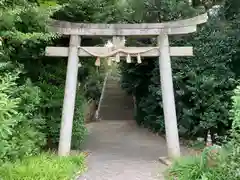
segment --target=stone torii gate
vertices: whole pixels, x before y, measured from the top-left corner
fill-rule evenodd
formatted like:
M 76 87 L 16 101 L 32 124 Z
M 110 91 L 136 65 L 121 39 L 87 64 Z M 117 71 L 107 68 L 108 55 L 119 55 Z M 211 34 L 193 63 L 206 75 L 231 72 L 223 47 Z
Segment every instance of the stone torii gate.
M 170 47 L 168 36 L 192 33 L 197 30 L 197 25 L 207 22 L 208 17 L 206 13 L 189 19 L 163 23 L 139 24 L 91 24 L 73 23 L 62 21 L 53 21 L 51 25 L 54 31 L 64 35 L 70 35 L 70 42 L 69 47 L 46 47 L 46 56 L 64 57 L 68 57 L 67 71 L 64 100 L 62 114 L 62 118 L 58 153 L 62 156 L 69 155 L 71 146 L 72 127 L 73 121 L 75 101 L 78 69 L 79 65 L 79 57 L 92 56 L 97 57 L 96 65 L 99 65 L 100 58 L 105 57 L 116 57 L 116 62 L 119 62 L 121 56 L 126 56 L 127 62 L 131 63 L 131 56 L 137 57 L 138 63 L 141 63 L 141 57 L 159 57 L 159 65 L 161 80 L 164 116 L 168 154 L 169 158 L 174 158 L 180 156 L 180 148 L 176 114 L 174 93 L 172 75 L 170 56 L 193 56 L 193 51 L 192 47 Z M 124 40 L 125 36 L 158 36 L 158 47 L 124 47 Z M 81 36 L 109 36 L 113 37 L 113 43 L 114 47 L 81 47 Z

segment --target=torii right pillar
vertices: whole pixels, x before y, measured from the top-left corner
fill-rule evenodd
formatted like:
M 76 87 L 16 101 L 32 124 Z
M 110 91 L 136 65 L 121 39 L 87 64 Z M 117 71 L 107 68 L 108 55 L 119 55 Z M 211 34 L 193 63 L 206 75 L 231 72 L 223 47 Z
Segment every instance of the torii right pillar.
M 169 49 L 170 51 L 168 36 L 169 35 L 164 33 L 158 36 L 158 44 L 160 53 L 159 60 L 159 66 L 161 83 L 162 93 L 163 106 L 164 116 L 165 125 L 166 137 L 168 151 L 168 155 L 171 160 L 180 156 L 180 147 L 178 131 L 176 112 L 175 105 L 174 91 L 173 84 L 172 72 L 170 54 Z

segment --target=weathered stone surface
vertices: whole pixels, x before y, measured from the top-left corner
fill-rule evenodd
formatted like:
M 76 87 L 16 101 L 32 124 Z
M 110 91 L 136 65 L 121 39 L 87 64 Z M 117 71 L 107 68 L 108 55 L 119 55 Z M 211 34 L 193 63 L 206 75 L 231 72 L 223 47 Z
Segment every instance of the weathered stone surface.
M 162 23 L 154 23 L 132 24 L 94 24 L 74 23 L 63 21 L 59 21 L 53 20 L 51 25 L 53 30 L 62 34 L 68 35 L 73 34 L 79 35 L 98 36 L 129 36 L 133 35 L 134 36 L 138 35 L 139 36 L 158 35 L 162 33 L 173 34 L 184 34 L 191 33 L 196 31 L 196 26 L 206 22 L 208 18 L 207 14 L 203 14 L 189 19 L 182 20 Z

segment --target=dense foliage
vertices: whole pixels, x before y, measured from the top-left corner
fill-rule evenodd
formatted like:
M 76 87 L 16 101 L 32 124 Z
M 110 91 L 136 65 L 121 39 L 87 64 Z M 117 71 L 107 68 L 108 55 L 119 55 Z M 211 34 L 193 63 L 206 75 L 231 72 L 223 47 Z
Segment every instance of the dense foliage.
M 49 32 L 47 25 L 50 17 L 58 19 L 76 22 L 129 22 L 161 22 L 192 17 L 207 10 L 214 4 L 221 1 L 209 0 L 199 1 L 195 0 L 192 5 L 186 0 L 137 0 L 122 1 L 110 0 L 15 0 L 1 0 L 0 5 L 0 136 L 0 163 L 3 161 L 20 159 L 23 157 L 39 153 L 44 148 L 56 148 L 58 143 L 62 104 L 63 100 L 67 59 L 50 58 L 44 56 L 44 50 L 47 45 L 66 46 L 70 40 Z M 208 169 L 207 161 L 202 161 L 202 157 L 198 157 L 189 165 L 188 160 L 182 169 L 181 164 L 174 169 L 174 173 L 186 173 L 183 179 L 210 179 L 224 172 L 230 177 L 237 179 L 239 156 L 239 128 L 238 124 L 239 118 L 239 90 L 235 93 L 233 110 L 229 111 L 231 107 L 231 97 L 240 74 L 239 67 L 240 16 L 238 0 L 226 0 L 224 7 L 219 10 L 219 14 L 211 14 L 208 23 L 199 27 L 198 32 L 188 36 L 170 37 L 171 45 L 193 45 L 195 57 L 172 58 L 173 75 L 179 130 L 180 134 L 188 137 L 195 136 L 205 136 L 207 131 L 221 135 L 231 128 L 232 121 L 234 122 L 232 135 L 233 139 L 230 144 L 230 151 L 223 152 L 218 162 L 223 165 Z M 158 62 L 158 58 L 145 58 L 141 65 L 121 63 L 122 85 L 125 90 L 136 97 L 136 119 L 138 123 L 157 132 L 164 132 L 164 126 Z M 81 58 L 82 66 L 79 70 L 79 83 L 76 102 L 72 142 L 73 148 L 79 148 L 84 139 L 86 132 L 84 125 L 84 110 L 88 101 L 93 100 L 97 102 L 99 98 L 105 66 L 97 69 L 94 65 L 95 58 Z M 129 38 L 126 44 L 143 46 L 156 44 L 156 38 L 133 40 Z M 93 45 L 104 45 L 105 39 L 98 39 L 84 38 L 81 43 L 86 46 Z M 208 151 L 203 154 L 204 158 L 208 155 Z M 11 164 L 5 167 L 12 170 Z M 195 173 L 192 177 L 190 171 Z
M 40 148 L 45 146 L 47 133 L 44 133 L 46 121 L 41 111 L 42 95 L 42 90 L 32 82 L 31 77 L 29 77 L 26 67 L 21 62 L 25 60 L 28 61 L 32 61 L 36 60 L 36 57 L 41 55 L 43 44 L 50 41 L 55 38 L 55 36 L 46 32 L 46 23 L 51 12 L 27 3 L 26 1 L 19 1 L 17 5 L 11 4 L 12 8 L 7 8 L 8 2 L 7 0 L 2 8 L 1 6 L 0 18 L 1 20 L 0 30 L 1 36 L 1 81 L 0 85 L 1 89 L 1 110 L 0 127 L 1 131 L 0 135 L 1 153 L 0 161 L 3 160 L 10 159 L 14 160 L 23 156 L 39 152 Z M 39 43 L 40 45 L 38 49 L 36 47 Z
M 230 98 L 232 95 L 232 91 L 235 87 L 238 74 L 235 63 L 239 63 L 239 56 L 236 56 L 239 42 L 239 29 L 236 21 L 227 21 L 223 15 L 226 12 L 221 8 L 218 14 L 209 14 L 209 20 L 207 24 L 198 27 L 198 32 L 184 37 L 170 37 L 170 44 L 179 46 L 192 45 L 194 48 L 194 57 L 183 57 L 185 58 L 176 57 L 172 58 L 173 78 L 174 81 L 176 104 L 179 129 L 180 134 L 188 137 L 195 136 L 205 136 L 207 131 L 210 130 L 212 134 L 217 133 L 222 136 L 231 126 L 231 120 L 229 120 Z M 164 126 L 159 71 L 158 58 L 147 58 L 145 65 L 133 65 L 123 64 L 121 68 L 122 72 L 122 86 L 130 93 L 135 94 L 137 101 L 137 109 L 136 118 L 137 122 L 157 132 L 164 132 Z M 168 1 L 163 0 L 159 1 L 148 1 L 143 0 L 142 7 L 141 3 L 133 4 L 133 21 L 150 22 L 174 20 L 181 18 L 193 17 L 195 15 L 204 11 L 204 7 L 193 7 L 186 1 L 179 2 L 174 0 Z M 150 39 L 149 41 L 143 40 L 138 41 L 142 44 L 154 44 L 156 40 Z M 143 8 L 143 11 L 138 10 Z M 141 12 L 141 15 L 137 14 Z
M 230 180 L 236 180 L 240 179 L 239 169 L 240 157 L 240 134 L 239 130 L 240 124 L 240 116 L 239 112 L 240 108 L 240 87 L 238 86 L 235 91 L 233 98 L 232 96 L 233 105 L 231 111 L 231 120 L 233 120 L 231 136 L 232 140 L 221 148 L 213 146 L 214 147 L 206 148 L 200 155 L 194 156 L 184 157 L 176 161 L 167 172 L 167 179 L 174 179 L 176 178 L 180 180 L 185 180 L 189 179 L 198 180 L 225 180 L 226 178 Z
M 1 72 L 5 71 L 4 73 L 1 73 L 1 83 L 0 87 L 1 91 L 0 96 L 0 115 L 1 119 L 0 130 L 0 160 L 13 159 L 19 158 L 24 155 L 29 155 L 38 152 L 41 146 L 45 145 L 45 134 L 41 132 L 44 121 L 41 116 L 37 108 L 40 104 L 40 89 L 36 87 L 28 80 L 22 85 L 18 85 L 15 81 L 19 80 L 19 70 L 12 70 L 12 72 L 6 72 L 6 69 L 1 66 Z
M 63 100 L 67 61 L 64 59 L 45 57 L 44 51 L 47 45 L 65 46 L 69 43 L 69 39 L 60 37 L 57 35 L 49 32 L 48 24 L 50 17 L 54 17 L 54 12 L 63 18 L 63 20 L 67 20 L 61 5 L 67 2 L 62 0 L 54 0 L 50 1 L 46 0 L 36 0 L 7 1 L 1 1 L 0 8 L 0 60 L 1 64 L 0 73 L 1 78 L 0 89 L 1 89 L 0 104 L 0 161 L 4 161 L 9 159 L 13 160 L 37 153 L 44 148 L 56 148 L 58 144 L 61 116 L 61 112 Z M 84 115 L 88 100 L 93 100 L 98 101 L 100 95 L 101 85 L 105 72 L 105 66 L 103 66 L 96 71 L 94 64 L 94 59 L 80 59 L 83 67 L 79 69 L 79 83 L 76 101 L 72 142 L 72 148 L 79 148 L 84 139 L 86 132 L 84 125 Z M 73 1 L 69 4 L 64 4 L 63 9 L 73 7 L 80 5 L 78 9 L 72 9 L 71 12 L 76 14 L 80 11 L 86 13 L 90 9 L 85 9 L 82 5 L 88 6 L 88 1 Z M 92 43 L 88 40 L 83 40 L 84 44 Z M 77 18 L 72 17 L 73 21 Z M 92 14 L 91 16 L 97 17 Z M 93 43 L 99 43 L 98 41 Z

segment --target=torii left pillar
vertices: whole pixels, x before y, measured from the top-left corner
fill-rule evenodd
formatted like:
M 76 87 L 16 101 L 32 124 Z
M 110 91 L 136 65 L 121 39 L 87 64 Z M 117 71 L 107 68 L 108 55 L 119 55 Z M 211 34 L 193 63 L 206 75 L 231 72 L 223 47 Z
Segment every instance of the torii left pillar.
M 76 91 L 77 86 L 78 68 L 79 59 L 78 54 L 78 48 L 80 45 L 81 41 L 81 37 L 77 35 L 71 35 L 70 38 L 68 57 L 67 73 L 66 77 L 65 90 L 63 107 L 62 114 L 61 126 L 60 135 L 59 146 L 58 151 L 58 155 L 62 156 L 66 156 L 70 154 L 71 146 L 72 129 L 75 105 Z

